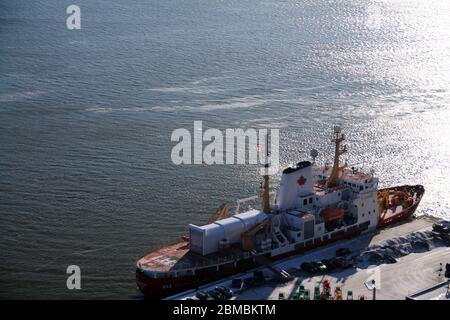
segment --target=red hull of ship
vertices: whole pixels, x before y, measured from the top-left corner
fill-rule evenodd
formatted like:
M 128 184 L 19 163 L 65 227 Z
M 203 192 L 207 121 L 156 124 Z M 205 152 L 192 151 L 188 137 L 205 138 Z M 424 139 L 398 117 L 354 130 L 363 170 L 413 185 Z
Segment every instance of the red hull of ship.
M 389 218 L 383 219 L 380 220 L 377 227 L 380 228 L 397 223 L 398 222 L 406 220 L 412 217 L 419 203 L 416 204 Z

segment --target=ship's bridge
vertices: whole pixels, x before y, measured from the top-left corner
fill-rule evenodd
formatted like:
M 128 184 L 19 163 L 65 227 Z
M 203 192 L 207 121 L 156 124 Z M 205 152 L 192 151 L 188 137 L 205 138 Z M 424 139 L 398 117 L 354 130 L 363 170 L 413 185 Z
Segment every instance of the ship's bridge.
M 341 186 L 346 187 L 350 187 L 352 191 L 358 193 L 367 189 L 377 189 L 378 185 L 378 179 L 369 174 L 357 169 L 353 168 L 343 168 L 339 178 L 341 182 Z M 332 167 L 315 167 L 314 170 L 314 175 L 317 181 L 316 194 L 321 192 L 320 188 L 326 189 L 325 183 L 329 178 L 332 171 Z

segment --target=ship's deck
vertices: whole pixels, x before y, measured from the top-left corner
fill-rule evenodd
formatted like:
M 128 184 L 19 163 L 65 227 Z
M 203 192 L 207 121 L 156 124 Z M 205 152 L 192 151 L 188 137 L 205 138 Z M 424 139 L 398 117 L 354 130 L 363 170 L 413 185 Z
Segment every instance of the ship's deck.
M 413 200 L 412 204 L 408 207 L 406 207 L 401 204 L 395 206 L 391 206 L 380 212 L 380 218 L 386 220 L 395 216 L 401 213 L 405 210 L 416 205 L 420 202 L 423 195 L 418 187 L 416 191 L 415 186 L 411 187 L 407 186 L 408 187 L 398 187 L 390 188 L 389 201 L 391 202 L 394 196 L 394 192 L 399 190 L 404 191 L 411 196 Z
M 227 254 L 219 253 L 213 253 L 205 256 L 189 251 L 189 241 L 181 241 L 181 242 L 170 245 L 154 251 L 145 256 L 138 261 L 138 266 L 143 270 L 157 273 L 161 272 L 175 272 L 183 270 L 190 270 L 202 267 L 210 266 L 227 262 L 235 259 L 249 253 L 243 251 L 239 244 L 232 245 L 231 249 Z M 391 207 L 382 212 L 380 216 L 383 219 L 388 219 L 402 212 L 405 208 L 401 205 L 394 206 L 396 207 Z M 414 199 L 413 206 L 417 204 L 420 201 L 421 195 L 414 193 L 412 198 Z M 398 187 L 402 190 L 406 189 L 403 187 Z
M 185 241 L 182 241 L 154 251 L 145 256 L 138 261 L 138 265 L 144 270 L 155 272 L 172 272 L 182 270 L 186 270 L 223 263 L 244 254 L 244 251 L 237 245 L 232 246 L 230 250 L 227 254 L 217 253 L 210 254 L 205 256 L 189 251 L 189 242 Z
M 364 183 L 371 179 L 372 179 L 372 175 L 366 173 L 360 170 L 353 170 L 346 168 L 344 168 L 341 172 L 340 180 L 341 179 L 348 180 L 360 183 Z M 325 175 L 330 176 L 333 168 L 331 167 L 315 167 L 314 169 L 314 173 L 317 174 L 321 174 Z

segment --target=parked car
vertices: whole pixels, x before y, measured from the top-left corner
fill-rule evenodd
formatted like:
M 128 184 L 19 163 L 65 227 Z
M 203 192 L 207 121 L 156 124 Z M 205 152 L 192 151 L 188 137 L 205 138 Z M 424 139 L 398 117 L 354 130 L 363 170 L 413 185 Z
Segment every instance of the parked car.
M 412 245 L 408 243 L 403 244 L 399 245 L 398 244 L 399 253 L 403 256 L 405 256 L 409 254 L 414 251 L 413 250 Z
M 435 223 L 434 223 L 432 227 L 433 231 L 440 233 L 449 233 L 450 231 L 450 221 L 441 220 Z
M 312 262 L 305 262 L 301 264 L 301 269 L 306 272 L 311 273 L 322 273 L 327 271 L 327 268 L 322 262 L 318 261 L 314 261 Z
M 230 289 L 224 286 L 220 286 L 216 287 L 216 290 L 220 292 L 226 299 L 229 299 L 233 297 L 233 291 Z
M 368 254 L 368 261 L 372 262 L 373 263 L 382 263 L 384 261 L 384 257 L 380 252 L 376 251 L 369 251 Z
M 450 263 L 447 263 L 446 266 L 445 277 L 450 278 Z
M 211 300 L 211 298 L 207 292 L 200 290 L 199 289 L 196 293 L 196 298 L 198 298 L 200 300 Z
M 210 296 L 216 300 L 226 300 L 225 296 L 218 290 L 216 289 L 212 289 L 214 290 L 211 290 L 207 292 L 209 296 Z
M 395 263 L 398 261 L 393 256 L 389 254 L 385 254 L 384 257 L 384 261 L 387 263 Z
M 351 250 L 349 248 L 343 247 L 344 248 L 340 248 L 336 250 L 336 257 L 341 257 L 347 255 L 351 253 Z
M 331 271 L 336 269 L 336 265 L 334 263 L 333 259 L 323 259 L 321 262 L 326 266 L 328 271 Z
M 300 267 L 302 271 L 308 272 L 309 273 L 313 272 L 312 266 L 311 263 L 307 262 L 303 262 Z
M 354 266 L 355 263 L 354 263 L 353 259 L 349 258 L 339 257 L 334 259 L 334 264 L 337 268 L 346 269 L 351 267 Z
M 327 271 L 327 267 L 320 261 L 313 261 L 315 262 L 311 262 L 312 268 L 313 268 L 313 272 L 317 272 L 322 273 Z
M 416 240 L 412 242 L 412 246 L 416 248 L 423 248 L 429 251 L 431 250 L 432 246 L 430 242 L 426 240 Z

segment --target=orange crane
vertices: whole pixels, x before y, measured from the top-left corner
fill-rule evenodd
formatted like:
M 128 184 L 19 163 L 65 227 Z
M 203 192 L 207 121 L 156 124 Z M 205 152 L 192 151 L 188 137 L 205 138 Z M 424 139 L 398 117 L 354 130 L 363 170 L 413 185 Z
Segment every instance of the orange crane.
M 267 231 L 268 223 L 269 225 L 269 220 L 267 219 L 249 229 L 241 234 L 241 238 L 242 246 L 243 250 L 247 251 L 251 250 L 255 248 L 255 235 L 258 231 L 263 230 L 263 229 Z
M 223 203 L 216 212 L 212 215 L 211 216 L 208 221 L 208 224 L 210 224 L 218 220 L 224 219 L 228 217 L 228 207 L 227 203 Z M 189 236 L 187 235 L 183 235 L 182 237 L 183 241 L 188 242 L 189 242 Z
M 223 203 L 215 213 L 209 218 L 208 223 L 209 224 L 210 224 L 218 220 L 224 219 L 228 217 L 228 207 L 227 203 Z
M 384 219 L 385 216 L 387 212 L 386 209 L 389 207 L 390 203 L 390 197 L 389 190 L 382 190 L 384 191 L 379 191 L 377 196 L 380 215 L 380 219 Z

